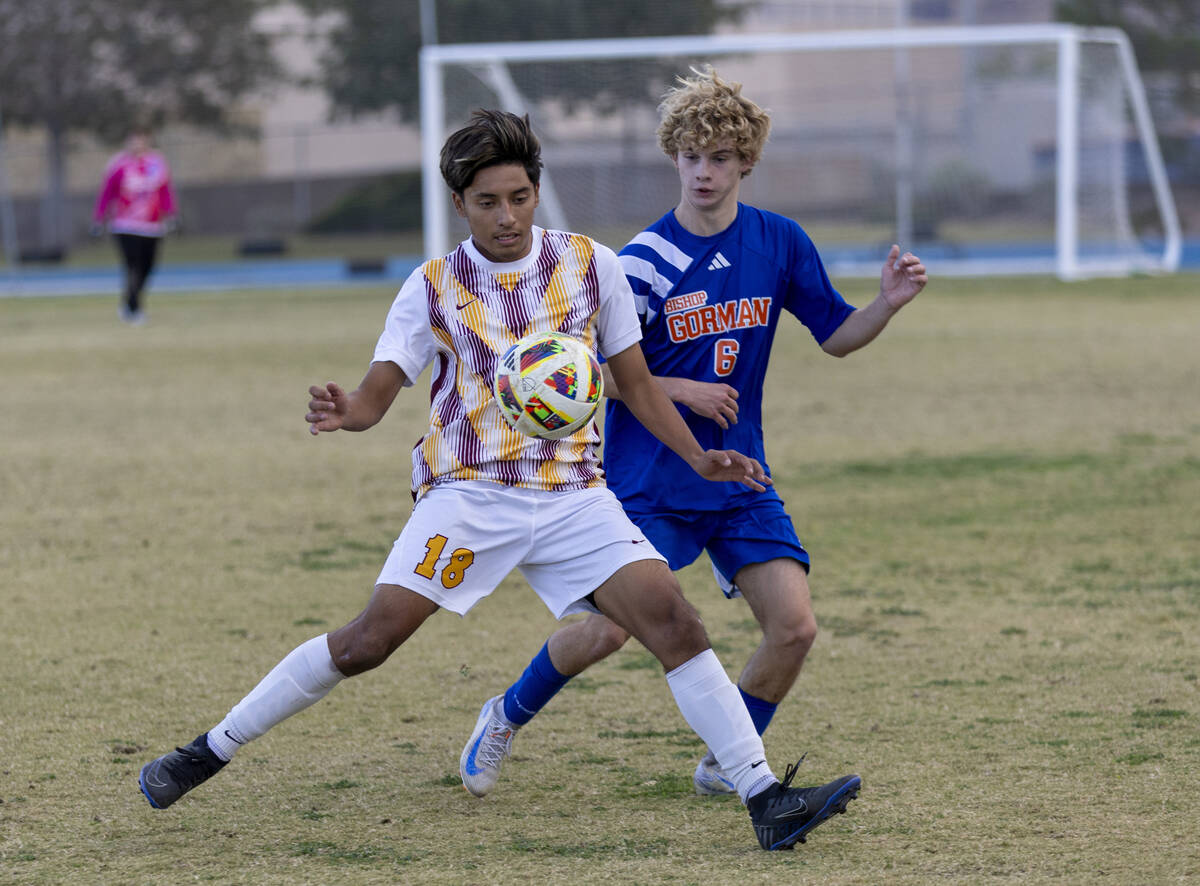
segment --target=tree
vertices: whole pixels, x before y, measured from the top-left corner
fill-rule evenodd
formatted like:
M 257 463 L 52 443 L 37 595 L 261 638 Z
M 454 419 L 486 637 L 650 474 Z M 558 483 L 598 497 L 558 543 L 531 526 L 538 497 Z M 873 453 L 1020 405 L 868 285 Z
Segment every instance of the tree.
M 155 126 L 171 121 L 218 128 L 228 126 L 229 112 L 239 97 L 272 81 L 279 73 L 266 39 L 251 26 L 254 18 L 269 0 L 0 0 L 0 107 L 3 123 L 45 128 L 47 135 L 49 225 L 43 225 L 43 247 L 62 248 L 65 244 L 64 163 L 70 133 L 89 132 L 109 141 L 117 140 L 136 124 Z
M 1175 99 L 1179 106 L 1191 111 L 1200 110 L 1200 5 L 1194 0 L 1064 0 L 1055 5 L 1056 16 L 1059 20 L 1087 26 L 1108 26 L 1120 28 L 1130 37 L 1141 71 L 1166 73 L 1174 83 Z
M 497 4 L 493 0 L 429 0 L 435 5 L 439 42 L 446 43 L 707 34 L 723 21 L 735 21 L 755 3 L 717 0 L 601 0 L 525 0 Z M 350 115 L 394 109 L 405 120 L 415 120 L 419 113 L 418 51 L 421 45 L 420 0 L 301 0 L 312 13 L 336 13 L 337 22 L 326 34 L 329 43 L 322 59 L 322 79 L 336 113 Z M 612 103 L 622 96 L 597 93 L 595 84 L 609 79 L 595 76 L 597 67 L 610 62 L 576 66 L 569 72 L 558 69 L 554 95 L 572 105 L 580 103 Z

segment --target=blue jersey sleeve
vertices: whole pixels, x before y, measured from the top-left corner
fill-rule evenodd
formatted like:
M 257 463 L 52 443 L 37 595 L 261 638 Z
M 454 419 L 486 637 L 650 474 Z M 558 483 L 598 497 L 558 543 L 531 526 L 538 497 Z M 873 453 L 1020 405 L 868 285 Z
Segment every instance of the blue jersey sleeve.
M 846 302 L 830 281 L 819 254 L 811 240 L 798 224 L 788 219 L 783 219 L 784 237 L 789 244 L 789 274 L 784 295 L 783 307 L 803 323 L 819 344 L 824 343 L 856 308 Z

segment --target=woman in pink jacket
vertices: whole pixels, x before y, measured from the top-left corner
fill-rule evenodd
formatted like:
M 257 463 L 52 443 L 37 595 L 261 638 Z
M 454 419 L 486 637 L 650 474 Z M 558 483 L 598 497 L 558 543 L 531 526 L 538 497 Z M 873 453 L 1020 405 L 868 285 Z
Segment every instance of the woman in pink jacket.
M 132 131 L 126 148 L 111 159 L 94 210 L 94 230 L 100 231 L 106 221 L 118 244 L 125 268 L 125 287 L 120 312 L 121 319 L 132 324 L 145 323 L 140 297 L 156 261 L 159 241 L 165 234 L 176 207 L 170 183 L 170 171 L 163 155 L 150 147 L 150 135 L 145 129 Z

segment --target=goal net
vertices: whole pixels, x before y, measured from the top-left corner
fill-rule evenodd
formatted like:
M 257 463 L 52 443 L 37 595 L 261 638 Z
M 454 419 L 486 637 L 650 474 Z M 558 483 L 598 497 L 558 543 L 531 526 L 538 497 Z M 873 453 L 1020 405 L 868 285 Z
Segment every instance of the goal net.
M 707 63 L 772 114 L 772 132 L 762 159 L 742 186 L 742 200 L 794 218 L 810 233 L 833 275 L 874 275 L 891 242 L 913 249 L 939 274 L 1055 273 L 1064 279 L 1177 268 L 1180 248 L 1179 226 L 1131 49 L 1120 31 L 1059 24 L 428 46 L 421 53 L 425 243 L 428 255 L 443 254 L 468 232 L 451 207 L 437 164 L 442 140 L 480 106 L 530 113 L 546 161 L 537 223 L 586 233 L 616 249 L 679 200 L 679 178 L 656 144 L 657 104 L 676 77 Z

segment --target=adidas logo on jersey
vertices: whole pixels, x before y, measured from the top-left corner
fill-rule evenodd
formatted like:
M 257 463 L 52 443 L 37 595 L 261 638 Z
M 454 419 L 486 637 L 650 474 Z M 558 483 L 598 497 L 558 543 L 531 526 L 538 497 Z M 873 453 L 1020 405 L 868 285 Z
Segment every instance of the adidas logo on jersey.
M 707 267 L 707 270 L 716 270 L 730 267 L 731 263 L 718 251 Z

